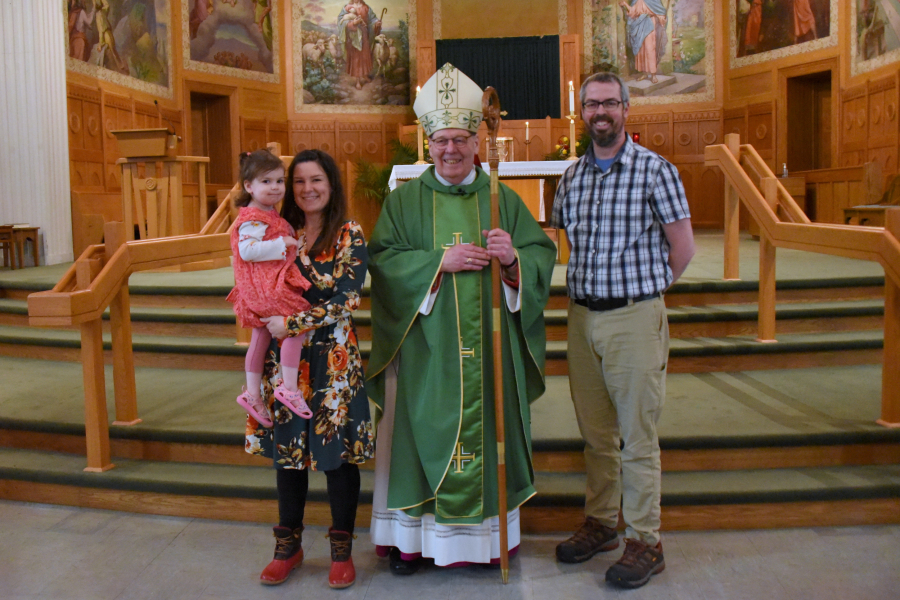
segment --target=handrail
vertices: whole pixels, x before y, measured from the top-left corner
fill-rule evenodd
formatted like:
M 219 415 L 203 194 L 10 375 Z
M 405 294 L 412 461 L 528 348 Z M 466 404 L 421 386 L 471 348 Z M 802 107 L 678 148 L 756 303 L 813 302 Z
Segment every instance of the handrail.
M 718 166 L 726 176 L 727 183 L 734 187 L 747 208 L 769 240 L 781 247 L 880 262 L 885 269 L 886 276 L 896 285 L 900 285 L 900 241 L 883 227 L 868 227 L 848 225 L 812 223 L 806 217 L 805 222 L 795 223 L 782 221 L 768 203 L 762 193 L 753 183 L 736 158 L 725 145 L 706 146 L 704 163 L 708 166 Z M 741 157 L 757 155 L 751 145 L 740 145 Z M 790 203 L 799 208 L 791 197 Z M 785 189 L 778 183 L 779 192 Z
M 900 238 L 900 208 L 886 210 L 885 228 L 812 223 L 805 216 L 752 146 L 740 144 L 737 134 L 728 134 L 725 145 L 706 146 L 705 165 L 719 167 L 725 176 L 726 224 L 725 277 L 737 277 L 736 252 L 738 222 L 736 216 L 736 203 L 740 198 L 760 227 L 760 272 L 759 333 L 760 341 L 774 341 L 775 256 L 774 249 L 780 247 L 880 262 L 885 271 L 885 312 L 881 417 L 877 423 L 890 427 L 900 427 Z M 751 178 L 748 169 L 760 176 L 758 188 Z
M 87 463 L 85 471 L 102 472 L 115 466 L 110 462 L 109 428 L 106 399 L 101 319 L 105 309 L 110 308 L 116 424 L 131 425 L 138 423 L 128 284 L 129 275 L 136 272 L 187 263 L 231 256 L 230 236 L 233 199 L 240 191 L 240 184 L 235 184 L 224 201 L 220 204 L 198 234 L 128 241 L 124 223 L 107 223 L 104 229 L 105 244 L 88 246 L 50 291 L 38 292 L 28 296 L 29 324 L 33 326 L 79 326 L 81 333 L 81 354 L 85 399 L 85 428 Z M 247 331 L 238 326 L 238 342 L 247 341 Z M 269 150 L 279 157 L 281 147 L 277 144 L 268 144 Z M 280 156 L 286 167 L 294 157 Z
M 55 326 L 78 325 L 81 332 L 81 355 L 85 400 L 85 432 L 87 452 L 87 471 L 102 472 L 113 467 L 110 458 L 101 319 L 106 307 L 110 309 L 115 392 L 116 424 L 138 424 L 128 284 L 129 276 L 135 272 L 189 262 L 230 256 L 230 235 L 226 233 L 207 235 L 189 235 L 127 242 L 124 223 L 107 223 L 104 230 L 105 245 L 90 245 L 50 291 L 33 293 L 28 296 L 29 324 L 33 326 Z
M 50 291 L 33 293 L 28 296 L 29 326 L 42 326 L 76 325 L 89 320 L 100 318 L 114 296 L 132 273 L 211 258 L 229 257 L 231 253 L 228 234 L 190 235 L 144 240 L 130 241 L 123 244 L 108 259 L 103 245 L 90 246 L 64 275 L 58 284 Z M 102 268 L 86 289 L 76 289 L 75 281 L 78 262 L 101 260 Z

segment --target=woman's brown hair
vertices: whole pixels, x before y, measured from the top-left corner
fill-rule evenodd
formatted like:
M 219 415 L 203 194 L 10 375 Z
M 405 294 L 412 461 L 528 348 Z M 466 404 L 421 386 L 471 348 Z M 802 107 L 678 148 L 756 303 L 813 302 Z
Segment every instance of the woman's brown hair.
M 325 152 L 315 149 L 301 151 L 296 155 L 290 165 L 287 173 L 286 192 L 285 199 L 282 205 L 281 216 L 291 224 L 296 230 L 305 226 L 305 215 L 296 202 L 293 189 L 293 181 L 296 165 L 307 162 L 314 162 L 318 164 L 326 175 L 331 189 L 331 198 L 322 212 L 323 221 L 321 234 L 318 240 L 306 240 L 313 245 L 308 248 L 308 256 L 313 257 L 318 256 L 335 243 L 339 230 L 346 220 L 347 202 L 338 167 L 333 158 Z
M 251 152 L 245 152 L 241 153 L 239 158 L 240 176 L 238 183 L 240 187 L 240 192 L 233 202 L 234 206 L 239 207 L 247 207 L 252 199 L 250 195 L 246 190 L 244 186 L 244 181 L 251 181 L 261 175 L 280 168 L 283 169 L 283 163 L 281 159 L 273 154 L 267 149 L 261 149 Z

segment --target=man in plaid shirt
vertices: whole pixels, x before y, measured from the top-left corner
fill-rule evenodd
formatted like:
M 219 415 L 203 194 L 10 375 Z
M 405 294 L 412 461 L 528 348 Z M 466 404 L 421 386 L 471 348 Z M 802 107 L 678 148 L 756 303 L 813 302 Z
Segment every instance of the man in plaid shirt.
M 586 443 L 586 521 L 572 537 L 557 546 L 557 559 L 563 562 L 582 562 L 599 552 L 619 547 L 616 528 L 620 504 L 626 525 L 626 547 L 621 559 L 607 570 L 606 580 L 616 586 L 637 588 L 665 568 L 660 535 L 660 452 L 656 427 L 664 400 L 669 337 L 663 293 L 684 271 L 694 253 L 690 214 L 677 168 L 657 154 L 633 143 L 624 130 L 629 108 L 628 89 L 617 75 L 599 72 L 586 79 L 581 88 L 582 117 L 593 141 L 590 148 L 562 177 L 557 190 L 550 225 L 566 231 L 571 252 L 567 273 L 569 382 L 579 426 Z

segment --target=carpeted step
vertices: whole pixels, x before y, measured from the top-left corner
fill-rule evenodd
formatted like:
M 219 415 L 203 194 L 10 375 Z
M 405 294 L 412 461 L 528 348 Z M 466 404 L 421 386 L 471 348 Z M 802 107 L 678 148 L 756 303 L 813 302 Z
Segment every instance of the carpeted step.
M 883 330 L 869 330 L 800 334 L 777 334 L 777 343 L 762 343 L 749 336 L 702 337 L 671 340 L 668 370 L 673 373 L 788 368 L 829 364 L 871 364 L 880 362 L 883 345 Z M 140 366 L 178 366 L 179 361 L 188 361 L 184 366 L 204 369 L 241 370 L 245 347 L 235 345 L 231 337 L 199 337 L 134 334 L 132 338 L 136 360 Z M 10 326 L 0 326 L 0 354 L 60 360 L 80 360 L 80 333 L 75 330 L 63 330 Z M 567 375 L 566 341 L 550 339 L 547 343 L 547 375 Z M 368 358 L 371 342 L 364 339 L 359 344 L 364 359 Z M 111 350 L 108 333 L 104 338 L 104 349 Z
M 135 492 L 160 495 L 265 500 L 276 500 L 274 469 L 266 463 L 256 466 L 237 466 L 126 460 L 116 460 L 114 468 L 101 474 L 83 472 L 81 458 L 54 452 L 0 448 L 0 482 L 30 483 L 119 492 Z M 665 473 L 662 478 L 662 506 L 703 506 L 729 504 L 766 504 L 900 498 L 900 465 L 844 467 L 677 473 Z M 535 484 L 538 494 L 526 503 L 526 507 L 562 508 L 583 506 L 585 481 L 582 473 L 535 472 Z M 328 502 L 324 476 L 310 477 L 309 502 Z M 361 504 L 371 504 L 374 476 L 373 472 L 361 471 Z
M 671 374 L 667 377 L 667 398 L 658 428 L 665 470 L 748 468 L 770 468 L 774 466 L 816 466 L 900 462 L 900 429 L 883 428 L 875 423 L 880 413 L 880 366 L 857 366 L 725 373 Z M 135 373 L 139 424 L 132 426 L 110 425 L 112 456 L 226 464 L 246 464 L 256 459 L 243 453 L 243 412 L 233 401 L 243 383 L 243 373 L 185 369 L 138 368 Z M 4 380 L 4 393 L 0 398 L 0 446 L 53 449 L 84 456 L 84 411 L 80 364 L 74 363 L 0 357 L 0 380 Z M 547 377 L 545 394 L 532 405 L 532 436 L 536 465 L 545 470 L 582 471 L 584 446 L 576 421 L 566 377 Z M 114 420 L 112 369 L 106 368 L 109 421 Z
M 199 308 L 131 306 L 132 333 L 140 335 L 185 336 L 192 337 L 225 337 L 234 339 L 236 335 L 236 320 L 232 308 L 203 307 Z M 0 325 L 29 327 L 27 300 L 0 299 Z M 103 324 L 105 332 L 109 330 L 109 309 L 103 313 Z M 77 329 L 76 325 L 59 329 Z
M 782 334 L 877 329 L 883 328 L 884 300 L 848 300 L 841 302 L 819 302 L 783 303 L 776 306 L 777 331 Z M 146 335 L 235 338 L 235 316 L 230 308 L 196 308 L 131 306 L 131 320 L 134 334 Z M 671 338 L 700 337 L 721 337 L 739 335 L 755 335 L 758 325 L 758 313 L 756 304 L 725 304 L 727 305 L 672 306 L 667 309 Z M 27 301 L 0 298 L 0 325 L 28 327 Z M 563 309 L 546 309 L 545 314 L 548 341 L 564 341 L 567 336 L 567 311 Z M 371 314 L 369 310 L 359 310 L 354 314 L 360 339 L 371 339 Z M 104 326 L 108 329 L 108 309 L 104 314 Z

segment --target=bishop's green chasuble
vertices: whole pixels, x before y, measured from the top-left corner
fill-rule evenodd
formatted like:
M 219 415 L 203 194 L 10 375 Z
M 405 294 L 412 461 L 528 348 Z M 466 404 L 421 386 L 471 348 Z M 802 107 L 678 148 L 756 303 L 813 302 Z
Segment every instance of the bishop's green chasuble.
M 429 512 L 442 524 L 477 524 L 497 514 L 497 451 L 495 434 L 491 332 L 490 269 L 444 274 L 431 311 L 426 316 L 418 311 L 436 281 L 445 250 L 458 243 L 485 244 L 481 231 L 490 228 L 489 177 L 479 169 L 475 182 L 466 186 L 443 186 L 429 170 L 419 178 L 402 186 L 388 197 L 369 244 L 372 291 L 373 348 L 368 370 L 372 385 L 366 385 L 375 404 L 384 407 L 384 369 L 394 358 L 399 361 L 388 506 L 416 517 Z M 515 508 L 534 494 L 531 460 L 530 403 L 542 394 L 545 341 L 543 317 L 556 249 L 515 193 L 501 185 L 501 228 L 510 232 L 519 259 L 521 310 L 512 314 L 501 300 L 501 325 L 504 353 L 504 395 L 508 508 Z

